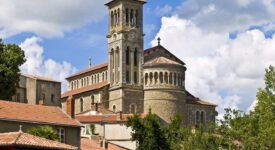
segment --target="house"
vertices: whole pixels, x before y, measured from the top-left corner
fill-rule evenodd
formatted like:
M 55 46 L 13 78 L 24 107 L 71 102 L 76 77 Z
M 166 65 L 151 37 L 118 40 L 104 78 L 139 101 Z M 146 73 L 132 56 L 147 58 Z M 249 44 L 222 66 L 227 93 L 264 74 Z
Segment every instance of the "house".
M 71 145 L 76 147 L 80 147 L 80 137 L 81 125 L 78 121 L 74 119 L 69 116 L 58 107 L 54 106 L 33 105 L 31 104 L 19 103 L 0 100 L 0 133 L 10 132 L 14 132 L 18 131 L 20 126 L 22 126 L 22 132 L 26 132 L 29 128 L 43 125 L 47 125 L 53 127 L 57 132 L 60 138 L 60 142 Z
M 31 75 L 21 74 L 19 84 L 16 90 L 16 94 L 12 97 L 12 101 L 23 103 L 33 104 L 37 104 L 51 106 L 57 106 L 61 107 L 61 82 L 50 79 L 45 77 L 35 76 Z
M 4 133 L 0 133 L 0 149 L 11 150 L 37 150 L 41 149 L 46 150 L 77 150 L 78 148 L 73 146 L 61 143 L 56 141 L 48 140 L 44 138 L 39 137 L 28 134 L 21 131 L 17 131 L 19 132 L 12 132 Z

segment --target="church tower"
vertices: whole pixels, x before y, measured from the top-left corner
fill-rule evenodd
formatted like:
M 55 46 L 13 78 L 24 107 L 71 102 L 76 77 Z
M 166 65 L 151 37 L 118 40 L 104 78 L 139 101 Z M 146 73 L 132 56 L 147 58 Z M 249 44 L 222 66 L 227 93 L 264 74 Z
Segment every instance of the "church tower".
M 144 104 L 143 79 L 143 35 L 143 5 L 145 2 L 141 0 L 113 0 L 106 4 L 107 5 L 109 12 L 108 39 L 108 80 L 110 84 L 109 95 L 109 109 L 115 112 L 121 111 L 124 113 L 142 113 Z

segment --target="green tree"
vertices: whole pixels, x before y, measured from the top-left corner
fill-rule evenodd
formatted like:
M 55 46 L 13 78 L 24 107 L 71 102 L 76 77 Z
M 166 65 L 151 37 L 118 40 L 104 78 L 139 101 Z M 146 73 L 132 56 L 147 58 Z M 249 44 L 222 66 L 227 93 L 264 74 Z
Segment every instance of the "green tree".
M 18 46 L 14 44 L 9 44 L 5 45 L 0 38 L 0 99 L 8 100 L 9 99 L 15 94 L 16 90 L 16 86 L 18 85 L 20 78 L 20 73 L 19 75 L 20 70 L 19 67 L 25 62 L 25 58 L 24 51 Z
M 27 130 L 27 134 L 28 133 L 32 135 L 35 135 L 36 136 L 45 138 L 50 140 L 59 141 L 59 137 L 57 133 L 52 127 L 48 126 L 36 126 L 38 127 L 33 127 Z

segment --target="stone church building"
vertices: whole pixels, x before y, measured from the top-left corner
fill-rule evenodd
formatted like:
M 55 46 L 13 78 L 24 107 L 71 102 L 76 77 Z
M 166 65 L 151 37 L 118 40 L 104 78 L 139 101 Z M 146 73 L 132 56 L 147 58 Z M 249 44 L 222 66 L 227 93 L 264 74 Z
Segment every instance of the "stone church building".
M 208 123 L 215 120 L 215 105 L 197 98 L 185 89 L 185 73 L 187 69 L 184 62 L 171 53 L 160 44 L 160 39 L 158 39 L 158 45 L 154 47 L 144 50 L 143 14 L 143 6 L 146 2 L 139 0 L 113 0 L 106 4 L 109 12 L 109 22 L 107 40 L 108 38 L 108 63 L 96 65 L 81 71 L 67 78 L 68 84 L 68 91 L 62 94 L 62 106 L 63 110 L 74 114 L 78 114 L 93 110 L 103 113 L 116 113 L 121 112 L 125 114 L 134 113 L 146 113 L 150 110 L 157 115 L 164 122 L 169 123 L 171 119 L 178 111 L 183 118 L 183 123 L 193 125 L 201 123 Z

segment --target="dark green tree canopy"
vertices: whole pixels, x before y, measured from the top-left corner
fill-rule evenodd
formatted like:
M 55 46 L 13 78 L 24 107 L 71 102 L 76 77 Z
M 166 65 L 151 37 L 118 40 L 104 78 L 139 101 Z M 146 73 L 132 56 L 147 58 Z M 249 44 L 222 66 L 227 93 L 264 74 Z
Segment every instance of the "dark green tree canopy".
M 51 140 L 58 141 L 59 139 L 59 137 L 57 133 L 52 127 L 48 126 L 36 126 L 38 127 L 33 127 L 27 130 L 27 134 L 28 133 L 32 135 L 45 138 Z
M 13 95 L 15 94 L 16 90 L 16 86 L 18 85 L 20 78 L 20 71 L 19 67 L 26 61 L 25 58 L 24 52 L 18 45 L 12 44 L 6 44 L 6 46 L 0 38 L 0 99 L 5 100 L 10 100 Z

